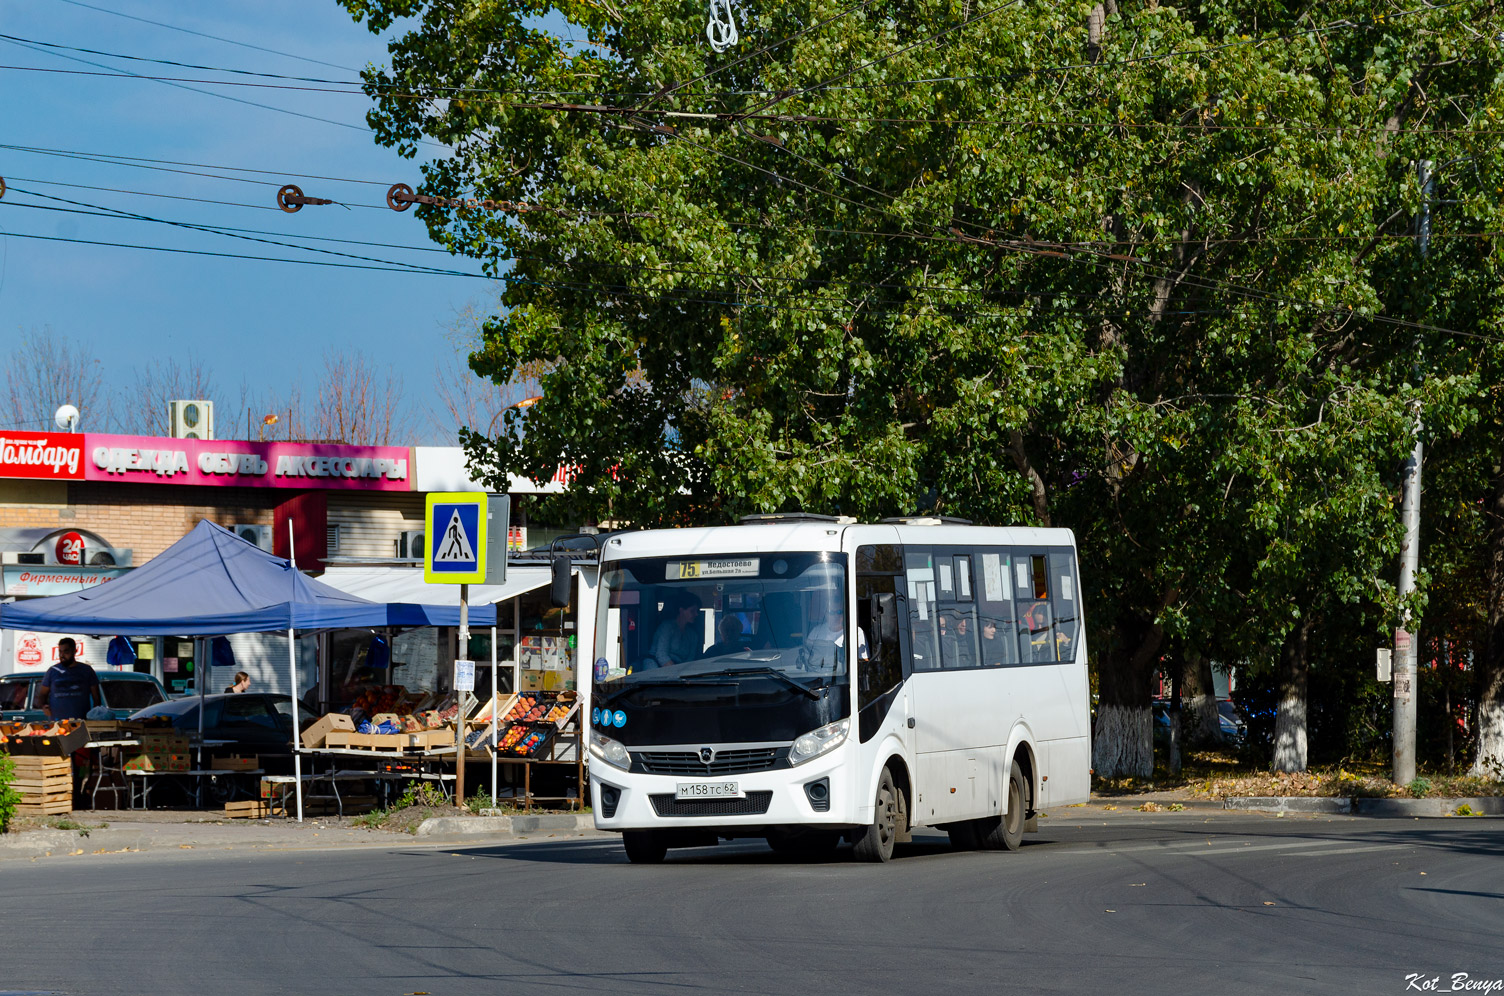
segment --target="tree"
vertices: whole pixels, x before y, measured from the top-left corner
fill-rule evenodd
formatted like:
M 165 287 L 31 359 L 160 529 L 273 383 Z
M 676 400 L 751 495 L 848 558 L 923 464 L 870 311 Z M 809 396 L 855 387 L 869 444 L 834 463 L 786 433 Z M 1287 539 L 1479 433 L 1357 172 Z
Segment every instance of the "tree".
M 542 478 L 563 462 L 575 469 L 574 486 L 560 498 L 573 512 L 649 524 L 723 521 L 743 511 L 800 508 L 869 517 L 920 510 L 1073 527 L 1081 544 L 1099 690 L 1094 766 L 1100 776 L 1152 771 L 1149 677 L 1169 640 L 1205 647 L 1255 630 L 1281 646 L 1314 615 L 1347 611 L 1354 588 L 1392 560 L 1396 526 L 1374 496 L 1391 488 L 1408 403 L 1419 398 L 1446 421 L 1456 390 L 1408 391 L 1420 306 L 1405 226 L 1417 206 L 1410 162 L 1426 154 L 1494 154 L 1477 102 L 1497 101 L 1497 43 L 1463 5 L 1395 13 L 1386 3 L 1358 3 L 1330 22 L 1321 10 L 1238 3 L 1065 6 L 799 2 L 751 12 L 740 49 L 716 56 L 681 3 L 555 5 L 586 45 L 567 44 L 521 2 L 341 0 L 375 32 L 412 18 L 391 45 L 392 69 L 366 72 L 376 138 L 412 157 L 424 135 L 451 145 L 453 154 L 424 165 L 424 192 L 443 201 L 416 209 L 437 242 L 478 258 L 506 287 L 471 366 L 501 384 L 543 362 L 541 404 L 505 413 L 499 433 L 464 434 L 475 465 Z M 1358 551 L 1333 594 L 1315 572 L 1343 557 Z M 1447 352 L 1458 342 L 1442 322 L 1427 321 L 1428 349 Z M 1332 486 L 1343 466 L 1362 469 L 1351 486 Z
M 379 371 L 365 354 L 358 350 L 329 348 L 323 356 L 323 370 L 311 415 L 310 428 L 314 438 L 363 446 L 388 445 L 406 439 L 406 416 L 402 404 L 402 378 L 393 370 Z
M 48 431 L 54 428 L 54 414 L 63 404 L 71 404 L 80 410 L 78 428 L 85 431 L 108 432 L 114 429 L 116 400 L 106 386 L 101 363 L 83 344 L 58 335 L 48 328 L 23 333 L 8 355 L 5 365 L 0 417 L 8 428 Z
M 168 436 L 172 433 L 168 401 L 179 399 L 200 399 L 217 400 L 211 373 L 202 360 L 190 354 L 181 362 L 175 357 L 156 358 L 148 361 L 136 370 L 134 385 L 127 396 L 129 402 L 122 401 L 120 419 L 124 432 L 149 436 Z M 235 410 L 221 407 L 219 436 L 229 435 L 223 429 L 235 425 Z
M 486 434 L 503 411 L 540 394 L 541 388 L 536 373 L 521 369 L 509 382 L 499 384 L 479 376 L 469 366 L 469 357 L 482 347 L 484 318 L 471 305 L 465 308 L 446 332 L 445 338 L 450 348 L 444 351 L 435 366 L 435 391 L 428 412 L 431 428 L 442 439 L 453 442 L 463 428 Z

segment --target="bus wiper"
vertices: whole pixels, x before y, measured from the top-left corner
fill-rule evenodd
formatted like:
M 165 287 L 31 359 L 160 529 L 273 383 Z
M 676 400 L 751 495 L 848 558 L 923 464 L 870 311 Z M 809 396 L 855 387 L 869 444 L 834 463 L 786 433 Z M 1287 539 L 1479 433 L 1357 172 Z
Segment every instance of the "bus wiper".
M 763 666 L 751 668 L 731 668 L 708 672 L 701 672 L 696 676 L 700 677 L 711 676 L 770 676 L 778 679 L 808 696 L 815 699 L 820 698 L 820 694 L 811 688 L 796 680 L 777 668 Z

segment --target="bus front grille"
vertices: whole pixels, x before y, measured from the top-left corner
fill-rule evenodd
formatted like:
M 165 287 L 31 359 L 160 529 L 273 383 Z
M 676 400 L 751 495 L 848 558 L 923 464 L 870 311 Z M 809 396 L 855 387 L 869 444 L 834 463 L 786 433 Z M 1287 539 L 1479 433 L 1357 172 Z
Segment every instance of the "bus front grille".
M 647 773 L 682 775 L 732 775 L 771 769 L 777 766 L 784 751 L 777 748 L 759 748 L 755 749 L 721 750 L 716 752 L 710 764 L 703 763 L 696 752 L 688 751 L 634 751 L 634 757 L 638 760 L 641 770 Z
M 657 815 L 661 817 L 713 817 L 762 815 L 770 808 L 772 791 L 751 791 L 742 799 L 677 800 L 672 794 L 653 794 L 650 798 Z

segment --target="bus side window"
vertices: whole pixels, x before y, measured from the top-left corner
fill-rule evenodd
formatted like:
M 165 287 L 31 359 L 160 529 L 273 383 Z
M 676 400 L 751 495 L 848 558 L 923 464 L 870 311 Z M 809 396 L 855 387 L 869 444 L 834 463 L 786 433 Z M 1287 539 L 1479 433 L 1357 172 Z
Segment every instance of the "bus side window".
M 1006 547 L 980 550 L 978 573 L 976 581 L 979 612 L 980 664 L 987 667 L 1017 665 L 1020 660 L 1014 605 L 1014 576 L 1012 556 Z
M 1075 661 L 1080 621 L 1080 596 L 1076 579 L 1077 575 L 1071 550 L 1053 551 L 1049 554 L 1050 586 L 1053 596 L 1055 631 L 1054 637 L 1058 659 L 1064 661 Z
M 1053 617 L 1050 602 L 1045 555 L 1015 550 L 1017 632 L 1020 655 L 1023 663 L 1036 663 L 1057 660 L 1054 644 Z
M 931 551 L 926 547 L 910 546 L 905 548 L 904 554 L 909 612 L 911 671 L 937 670 L 940 666 L 936 613 L 936 577 Z

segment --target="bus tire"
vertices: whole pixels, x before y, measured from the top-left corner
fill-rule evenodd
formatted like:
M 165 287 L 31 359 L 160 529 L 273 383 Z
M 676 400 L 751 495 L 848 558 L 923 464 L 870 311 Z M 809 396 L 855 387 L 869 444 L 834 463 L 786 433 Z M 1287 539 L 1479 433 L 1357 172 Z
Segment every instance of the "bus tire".
M 872 862 L 887 862 L 892 858 L 897 838 L 900 831 L 899 820 L 904 805 L 901 795 L 894 785 L 891 772 L 885 768 L 881 776 L 875 796 L 875 810 L 873 823 L 862 830 L 854 841 L 853 853 L 857 860 Z
M 1015 760 L 1011 768 L 1008 786 L 1008 807 L 1005 816 L 988 818 L 985 822 L 988 826 L 978 834 L 982 849 L 1015 851 L 1019 849 L 1026 823 L 1029 800 L 1028 788 L 1021 768 Z
M 641 830 L 637 831 L 624 831 L 623 842 L 629 861 L 633 863 L 653 864 L 662 863 L 666 856 L 667 847 L 662 841 L 659 835 L 652 831 Z

